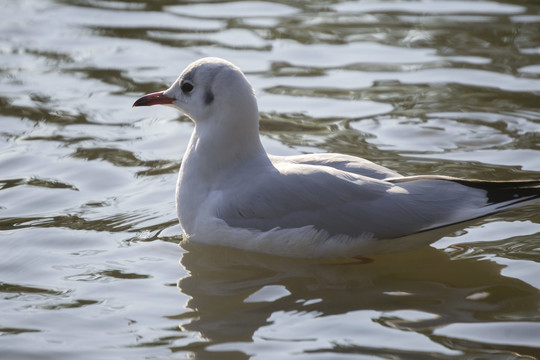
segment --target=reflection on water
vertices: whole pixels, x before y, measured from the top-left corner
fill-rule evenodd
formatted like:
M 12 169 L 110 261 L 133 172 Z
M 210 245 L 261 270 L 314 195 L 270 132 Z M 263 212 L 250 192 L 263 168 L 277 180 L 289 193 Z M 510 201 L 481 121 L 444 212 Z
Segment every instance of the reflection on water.
M 458 355 L 464 350 L 476 356 L 503 354 L 510 349 L 525 353 L 536 345 L 536 337 L 529 336 L 509 347 L 492 340 L 488 348 L 477 348 L 474 342 L 445 329 L 450 324 L 461 324 L 465 333 L 468 325 L 523 318 L 537 312 L 539 297 L 538 289 L 517 279 L 501 277 L 500 273 L 503 266 L 458 248 L 443 252 L 430 248 L 406 254 L 378 256 L 369 264 L 354 260 L 322 262 L 293 260 L 208 247 L 195 247 L 183 255 L 181 262 L 189 274 L 178 282 L 179 291 L 192 297 L 186 305 L 191 311 L 189 317 L 181 322 L 181 329 L 196 333 L 213 346 L 205 348 L 199 356 L 204 359 L 208 351 L 226 357 L 228 353 L 240 348 L 247 353 L 270 354 L 269 345 L 286 355 L 301 351 L 312 353 L 369 354 L 389 357 L 426 358 L 445 358 Z M 537 335 L 540 326 L 531 324 Z M 315 337 L 309 329 L 319 329 Z
M 540 110 L 540 5 L 522 1 L 320 1 L 296 2 L 246 1 L 198 2 L 130 0 L 20 0 L 4 5 L 0 25 L 0 261 L 0 357 L 9 359 L 186 358 L 337 358 L 354 357 L 415 359 L 432 358 L 512 358 L 540 357 L 539 260 L 540 219 L 537 206 L 528 207 L 433 234 L 434 245 L 414 252 L 381 256 L 368 261 L 312 262 L 269 257 L 227 249 L 199 247 L 182 250 L 174 206 L 176 173 L 193 127 L 186 117 L 162 106 L 131 111 L 131 103 L 142 94 L 165 88 L 189 62 L 204 56 L 222 56 L 241 67 L 255 87 L 260 106 L 263 143 L 270 153 L 339 152 L 364 157 L 406 174 L 430 173 L 489 179 L 539 178 Z

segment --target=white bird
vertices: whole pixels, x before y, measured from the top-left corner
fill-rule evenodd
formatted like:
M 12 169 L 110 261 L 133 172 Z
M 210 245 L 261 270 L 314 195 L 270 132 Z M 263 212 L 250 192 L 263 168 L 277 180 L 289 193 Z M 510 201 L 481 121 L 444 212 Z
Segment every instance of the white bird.
M 272 156 L 266 153 L 259 138 L 259 114 L 254 90 L 240 69 L 229 62 L 218 58 L 203 58 L 188 66 L 168 90 L 142 96 L 132 106 L 169 105 L 183 112 L 194 121 L 195 127 L 181 165 L 176 190 L 177 215 L 187 241 L 231 247 L 281 256 L 315 258 L 349 257 L 406 249 L 402 237 L 476 218 L 535 201 L 540 198 L 540 180 L 499 182 L 462 179 L 438 176 L 404 176 L 364 159 L 340 154 L 312 154 L 293 156 Z

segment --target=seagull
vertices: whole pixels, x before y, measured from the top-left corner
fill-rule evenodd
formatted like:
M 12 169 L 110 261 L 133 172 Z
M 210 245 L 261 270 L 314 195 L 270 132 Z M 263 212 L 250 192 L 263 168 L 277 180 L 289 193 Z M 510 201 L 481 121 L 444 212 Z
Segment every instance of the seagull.
M 176 207 L 184 241 L 216 245 L 281 256 L 304 258 L 342 258 L 407 249 L 406 239 L 412 235 L 482 217 L 504 210 L 540 200 L 540 180 L 508 181 L 487 181 L 430 175 L 406 176 L 362 158 L 336 153 L 275 156 L 266 153 L 259 136 L 259 113 L 254 89 L 240 69 L 226 60 L 209 56 L 190 64 L 167 90 L 146 95 L 136 100 L 133 106 L 167 105 L 180 110 L 194 122 L 194 129 L 180 167 L 176 190 Z

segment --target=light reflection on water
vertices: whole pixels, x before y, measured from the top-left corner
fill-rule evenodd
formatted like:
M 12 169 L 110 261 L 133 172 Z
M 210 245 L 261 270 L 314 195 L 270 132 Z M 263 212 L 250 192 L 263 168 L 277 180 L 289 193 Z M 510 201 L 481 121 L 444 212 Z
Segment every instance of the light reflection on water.
M 346 261 L 322 262 L 291 260 L 210 247 L 181 248 L 174 206 L 176 173 L 193 126 L 186 117 L 166 108 L 130 109 L 139 95 L 165 88 L 189 62 L 203 56 L 221 56 L 240 66 L 254 85 L 260 102 L 263 143 L 272 154 L 336 151 L 364 157 L 406 174 L 431 173 L 490 179 L 536 179 L 540 170 L 540 70 L 540 6 L 531 3 L 478 1 L 372 1 L 275 3 L 271 2 L 216 2 L 68 0 L 51 1 L 23 0 L 3 7 L 0 38 L 0 246 L 3 256 L 0 266 L 0 355 L 8 359 L 185 358 L 336 358 L 365 355 L 371 358 L 510 358 L 540 355 L 539 267 L 540 221 L 537 207 L 528 207 L 453 229 L 432 246 L 408 253 L 379 256 L 372 262 Z

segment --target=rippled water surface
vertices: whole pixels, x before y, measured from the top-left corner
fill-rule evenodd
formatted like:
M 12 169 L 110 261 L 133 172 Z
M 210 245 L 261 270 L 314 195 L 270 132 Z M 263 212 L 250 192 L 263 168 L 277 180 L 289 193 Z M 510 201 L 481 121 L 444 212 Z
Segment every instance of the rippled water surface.
M 432 359 L 511 359 L 540 357 L 540 208 L 530 206 L 451 229 L 432 245 L 412 252 L 373 257 L 372 263 L 355 261 L 299 261 L 211 247 L 183 249 L 174 207 L 175 176 L 193 126 L 181 113 L 164 107 L 130 109 L 134 100 L 145 93 L 165 89 L 188 63 L 204 56 L 221 56 L 240 66 L 254 85 L 260 103 L 262 140 L 270 153 L 339 152 L 365 157 L 408 175 L 430 173 L 487 179 L 539 179 L 540 170 L 540 4 L 534 1 L 394 1 L 198 2 L 166 0 L 3 0 L 0 25 L 0 353 L 1 359 Z

